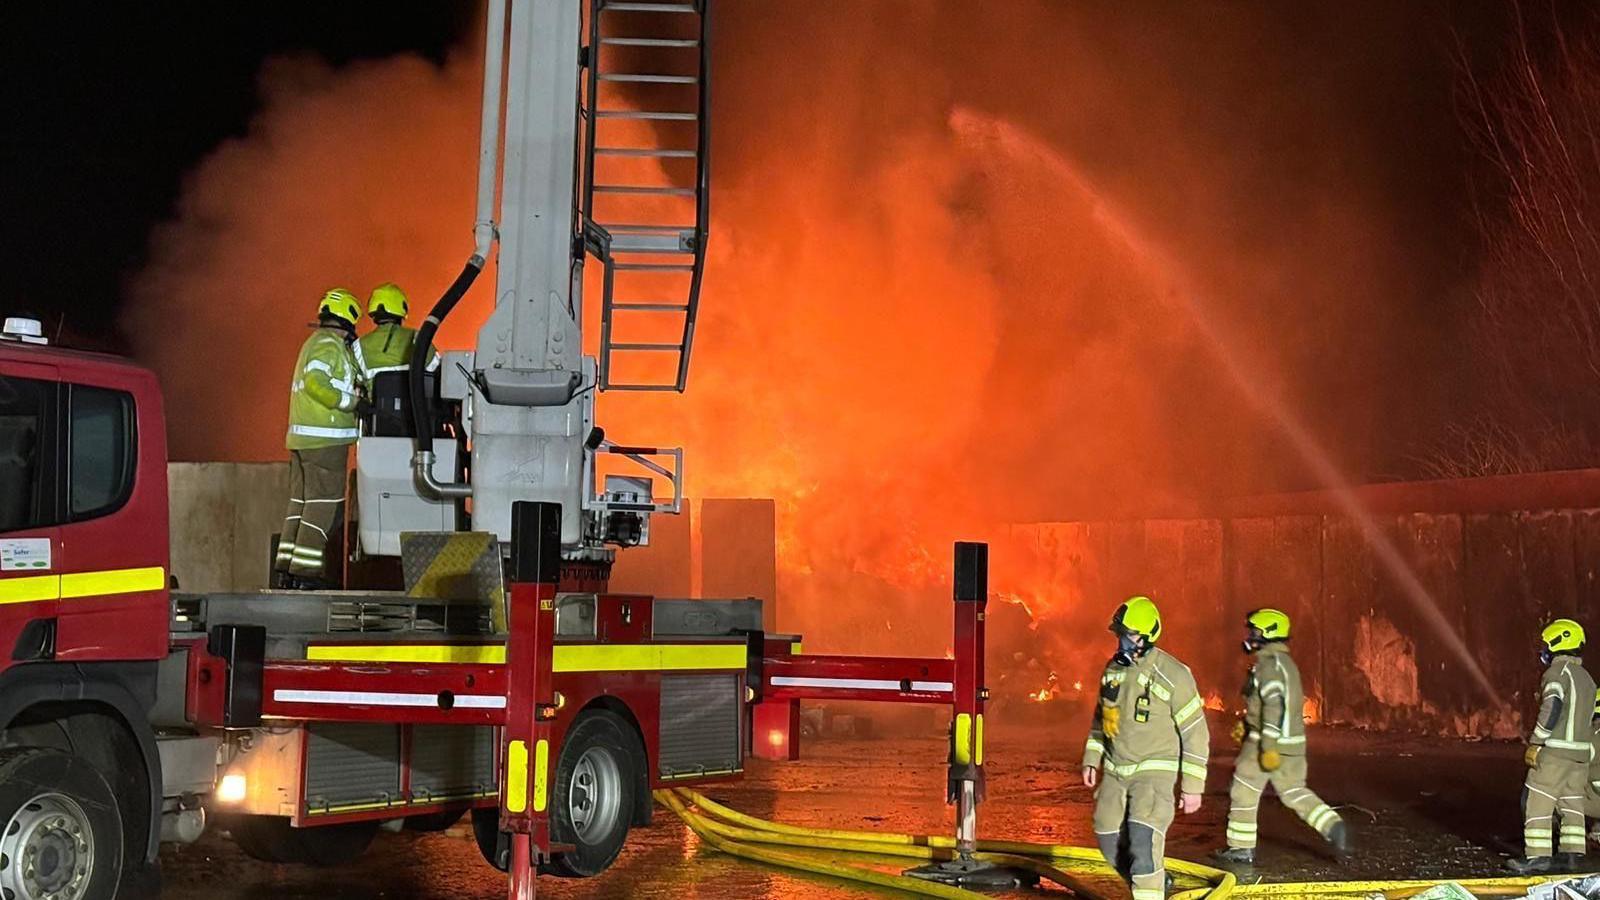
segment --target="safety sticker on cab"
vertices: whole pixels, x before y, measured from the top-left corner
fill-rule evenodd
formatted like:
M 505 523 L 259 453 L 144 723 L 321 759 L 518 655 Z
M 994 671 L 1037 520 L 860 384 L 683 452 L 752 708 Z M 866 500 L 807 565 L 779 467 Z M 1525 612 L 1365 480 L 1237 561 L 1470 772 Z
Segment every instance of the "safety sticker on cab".
M 44 571 L 51 569 L 51 540 L 47 538 L 0 539 L 0 571 Z

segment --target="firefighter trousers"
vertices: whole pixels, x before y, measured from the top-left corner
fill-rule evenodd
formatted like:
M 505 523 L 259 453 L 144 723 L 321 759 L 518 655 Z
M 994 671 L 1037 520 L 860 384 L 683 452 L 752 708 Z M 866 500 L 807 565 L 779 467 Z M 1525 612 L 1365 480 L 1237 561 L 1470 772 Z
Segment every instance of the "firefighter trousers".
M 1226 836 L 1229 847 L 1248 849 L 1256 848 L 1258 841 L 1258 815 L 1268 785 L 1276 793 L 1281 802 L 1325 838 L 1341 819 L 1336 812 L 1307 787 L 1307 759 L 1303 756 L 1282 756 L 1279 768 L 1269 773 L 1261 768 L 1259 758 L 1259 743 L 1251 740 L 1244 743 L 1236 760 L 1234 777 L 1230 792 L 1230 804 Z
M 1586 848 L 1584 802 L 1589 762 L 1562 757 L 1547 749 L 1540 752 L 1536 765 L 1529 770 L 1523 794 L 1525 854 L 1528 858 L 1549 857 L 1558 845 L 1561 852 L 1583 854 Z M 1557 841 L 1556 823 L 1559 818 L 1559 841 Z
M 289 474 L 289 499 L 275 559 L 275 570 L 301 577 L 329 580 L 324 557 L 332 534 L 342 521 L 342 505 L 345 498 L 349 444 L 330 447 L 290 451 Z
M 1166 893 L 1164 854 L 1166 833 L 1175 816 L 1176 772 L 1145 772 L 1122 778 L 1106 771 L 1096 792 L 1093 825 L 1099 847 L 1106 860 L 1131 884 L 1133 900 L 1164 900 Z

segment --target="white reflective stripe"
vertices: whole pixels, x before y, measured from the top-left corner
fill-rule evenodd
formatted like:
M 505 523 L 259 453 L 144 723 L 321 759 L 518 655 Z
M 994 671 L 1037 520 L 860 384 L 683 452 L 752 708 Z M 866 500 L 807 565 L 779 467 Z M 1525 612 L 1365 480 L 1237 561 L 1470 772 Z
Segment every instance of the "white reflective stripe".
M 1284 693 L 1285 689 L 1283 685 L 1277 682 L 1273 682 L 1262 686 L 1259 691 L 1260 695 L 1264 698 Z
M 1240 777 L 1236 775 L 1233 782 L 1254 793 L 1259 794 L 1263 792 L 1265 786 L 1254 786 L 1245 781 Z
M 1558 802 L 1556 797 L 1538 789 L 1529 784 L 1525 784 L 1525 788 L 1531 792 L 1539 794 L 1549 799 L 1553 802 Z M 1544 818 L 1548 818 L 1551 816 L 1547 816 Z
M 1091 737 L 1086 744 L 1085 750 L 1086 754 L 1091 753 L 1097 753 L 1103 755 L 1105 748 L 1104 744 L 1097 739 Z
M 326 540 L 328 536 L 326 531 L 312 522 L 303 520 L 301 525 L 317 530 Z
M 901 692 L 901 682 L 889 680 L 807 677 L 774 676 L 770 681 L 774 686 L 888 691 Z M 953 682 L 912 681 L 909 688 L 913 692 L 944 692 L 953 691 Z
M 1118 765 L 1110 764 L 1106 768 L 1118 777 L 1125 778 L 1146 772 L 1168 772 L 1176 774 L 1181 769 L 1177 760 L 1148 760 L 1143 762 Z
M 1282 737 L 1276 742 L 1280 745 L 1297 745 L 1306 743 L 1306 737 L 1302 735 L 1300 736 Z
M 370 376 L 371 372 L 368 369 L 364 357 L 361 340 L 357 340 L 351 344 L 352 352 L 359 370 L 364 374 Z
M 1198 695 L 1194 697 L 1179 710 L 1176 716 L 1176 720 L 1181 724 L 1203 709 L 1203 701 Z
M 359 437 L 359 429 L 354 427 L 348 428 L 339 428 L 315 426 L 292 424 L 289 428 L 290 433 L 301 436 L 341 439 L 346 438 L 354 439 Z
M 1181 768 L 1182 774 L 1189 777 L 1199 779 L 1203 781 L 1206 777 L 1206 767 L 1202 764 L 1198 764 L 1187 762 L 1183 762 Z
M 320 371 L 328 374 L 332 377 L 332 368 L 328 363 L 322 360 L 312 359 L 307 362 L 305 366 L 305 371 Z
M 351 705 L 397 707 L 440 707 L 438 694 L 381 692 L 276 689 L 273 694 L 274 701 L 281 703 L 298 703 L 328 705 Z M 502 709 L 506 707 L 505 696 L 485 695 L 466 695 L 456 694 L 453 698 L 453 707 L 464 709 Z
M 342 503 L 344 498 L 340 497 L 341 498 L 314 499 L 303 501 L 305 504 L 324 503 Z
M 1550 748 L 1566 750 L 1583 751 L 1587 752 L 1590 748 L 1591 744 L 1587 742 L 1578 742 L 1552 738 L 1552 739 L 1546 742 L 1545 746 Z
M 373 375 L 391 372 L 402 372 L 409 371 L 409 365 L 405 364 L 386 366 L 373 368 L 366 370 L 369 375 Z
M 1536 725 L 1534 732 L 1535 737 L 1541 741 L 1549 737 L 1552 733 L 1550 730 L 1545 728 L 1541 725 Z

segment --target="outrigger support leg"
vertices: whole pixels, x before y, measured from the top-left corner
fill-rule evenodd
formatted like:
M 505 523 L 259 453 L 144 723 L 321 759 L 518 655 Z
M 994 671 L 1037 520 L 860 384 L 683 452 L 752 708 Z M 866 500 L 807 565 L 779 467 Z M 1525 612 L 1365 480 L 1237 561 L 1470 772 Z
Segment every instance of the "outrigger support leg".
M 946 802 L 956 804 L 956 856 L 952 859 L 908 870 L 909 876 L 950 884 L 979 887 L 1012 888 L 1025 880 L 1015 871 L 976 859 L 977 837 L 977 808 L 984 795 L 984 704 L 988 693 L 985 682 L 985 624 L 988 589 L 987 582 L 988 548 L 984 543 L 956 542 L 955 551 L 954 592 L 954 700 Z
M 511 838 L 509 900 L 535 900 L 538 864 L 549 859 L 551 848 L 548 811 L 550 763 L 554 756 L 550 724 L 558 707 L 552 672 L 555 594 L 559 575 L 561 510 L 559 504 L 521 501 L 513 504 L 507 648 L 507 704 L 502 753 L 505 761 L 500 826 Z

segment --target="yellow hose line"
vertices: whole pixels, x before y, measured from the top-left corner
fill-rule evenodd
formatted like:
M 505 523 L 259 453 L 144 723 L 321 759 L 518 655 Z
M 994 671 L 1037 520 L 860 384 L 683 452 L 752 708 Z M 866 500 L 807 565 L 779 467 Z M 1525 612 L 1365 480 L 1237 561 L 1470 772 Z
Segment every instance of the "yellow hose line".
M 655 791 L 656 799 L 666 805 L 676 814 L 705 842 L 716 849 L 727 854 L 776 866 L 900 890 L 909 893 L 952 900 L 988 900 L 985 895 L 945 885 L 897 875 L 891 875 L 862 867 L 822 862 L 804 857 L 756 847 L 723 838 L 705 826 L 709 823 L 686 808 L 681 800 L 667 791 Z
M 887 847 L 926 847 L 954 851 L 955 839 L 943 836 L 807 828 L 774 822 L 739 812 L 688 788 L 676 788 L 678 795 L 708 812 L 726 820 L 754 830 L 786 835 L 881 845 Z M 1115 874 L 1097 849 L 1010 841 L 979 840 L 976 848 L 984 854 L 1001 854 L 1075 862 L 1082 871 L 1111 875 Z M 1166 867 L 1174 873 L 1198 879 L 1210 885 L 1197 892 L 1217 900 L 1226 900 L 1236 881 L 1234 874 L 1206 866 L 1169 858 Z
M 744 843 L 763 843 L 815 850 L 829 850 L 856 854 L 899 857 L 929 861 L 946 861 L 955 858 L 955 850 L 902 843 L 883 843 L 744 828 L 723 823 L 687 810 L 687 815 L 695 818 L 698 824 L 726 840 Z M 1006 854 L 981 852 L 974 855 L 981 860 L 1032 872 L 1090 900 L 1100 896 L 1070 874 L 1036 859 Z
M 658 791 L 656 796 L 713 844 L 737 845 L 742 851 L 799 859 L 790 855 L 749 847 L 750 843 L 782 845 L 815 850 L 932 860 L 951 859 L 955 848 L 955 839 L 943 836 L 808 828 L 775 822 L 737 811 L 688 788 L 674 788 L 674 792 Z M 1172 873 L 1205 882 L 1205 886 L 1173 893 L 1169 900 L 1270 900 L 1293 897 L 1367 896 L 1376 893 L 1391 893 L 1396 899 L 1452 880 L 1473 893 L 1489 895 L 1512 891 L 1519 892 L 1558 879 L 1549 877 L 1517 877 L 1462 879 L 1430 879 L 1238 884 L 1235 874 L 1212 867 L 1169 857 L 1165 865 Z M 1115 874 L 1096 848 L 1008 841 L 979 840 L 978 858 L 1032 871 L 1085 897 L 1096 896 L 1070 875 L 1071 870 L 1109 877 Z M 849 869 L 883 878 L 896 878 L 879 872 L 807 861 L 811 871 Z M 900 878 L 922 888 L 936 885 L 914 879 Z M 969 891 L 936 896 L 982 897 Z M 687 801 L 709 815 L 698 814 L 686 808 Z M 1051 862 L 1071 863 L 1065 871 Z
M 1336 882 L 1268 883 L 1242 885 L 1235 889 L 1236 896 L 1250 898 L 1263 898 L 1293 896 L 1355 894 L 1365 895 L 1370 893 L 1427 889 L 1448 882 L 1453 882 L 1472 892 L 1502 888 L 1509 889 L 1518 888 L 1523 890 L 1552 881 L 1581 876 L 1565 875 L 1555 878 L 1546 876 L 1536 877 L 1521 876 L 1496 878 L 1460 879 L 1443 878 L 1428 880 L 1376 880 Z

